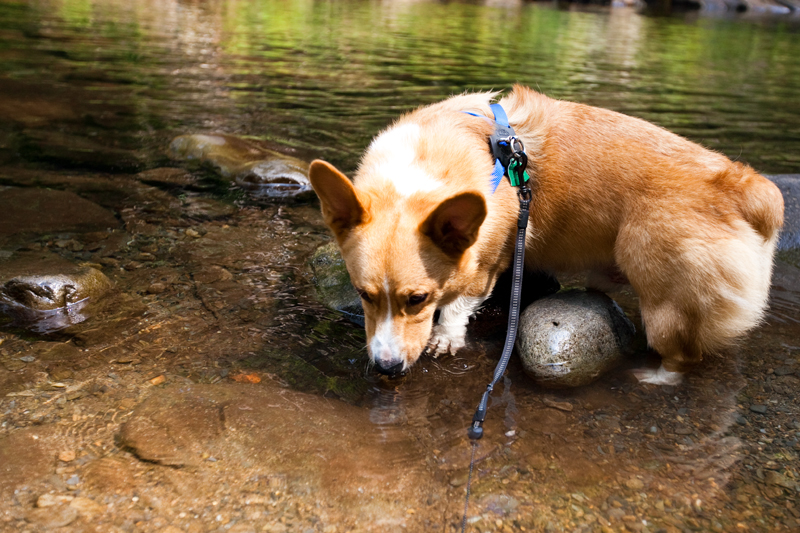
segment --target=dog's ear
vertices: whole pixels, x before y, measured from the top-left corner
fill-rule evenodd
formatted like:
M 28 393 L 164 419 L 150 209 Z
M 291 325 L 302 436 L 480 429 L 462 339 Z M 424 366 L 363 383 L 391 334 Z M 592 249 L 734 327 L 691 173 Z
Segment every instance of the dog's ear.
M 309 166 L 309 178 L 313 188 L 320 199 L 324 220 L 334 233 L 340 245 L 351 229 L 366 221 L 366 211 L 364 207 L 359 201 L 351 181 L 342 173 L 329 163 L 321 160 L 314 160 Z
M 427 236 L 444 252 L 451 257 L 458 258 L 476 241 L 479 229 L 485 218 L 487 213 L 485 201 L 482 195 L 474 192 L 466 192 L 450 198 L 439 204 L 420 226 L 420 231 Z

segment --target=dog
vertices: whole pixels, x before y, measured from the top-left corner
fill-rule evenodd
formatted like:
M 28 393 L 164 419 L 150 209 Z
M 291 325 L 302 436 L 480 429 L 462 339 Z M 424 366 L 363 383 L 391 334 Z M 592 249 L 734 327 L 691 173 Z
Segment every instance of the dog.
M 635 371 L 640 382 L 675 385 L 705 355 L 724 347 L 758 324 L 766 307 L 776 243 L 783 220 L 783 199 L 778 187 L 749 167 L 642 120 L 604 109 L 553 99 L 519 85 L 499 101 L 527 152 L 533 193 L 526 245 L 525 269 L 552 272 L 620 272 L 637 293 L 648 344 L 662 357 L 660 368 Z M 309 179 L 321 202 L 323 218 L 338 243 L 353 284 L 362 298 L 369 355 L 379 371 L 390 375 L 407 370 L 427 349 L 434 357 L 464 348 L 467 322 L 492 291 L 498 277 L 511 263 L 519 204 L 515 190 L 505 178 L 494 192 L 489 185 L 494 163 L 488 140 L 496 128 L 490 105 L 499 92 L 461 94 L 406 114 L 373 140 L 363 156 L 352 182 L 331 164 L 317 159 L 310 164 Z

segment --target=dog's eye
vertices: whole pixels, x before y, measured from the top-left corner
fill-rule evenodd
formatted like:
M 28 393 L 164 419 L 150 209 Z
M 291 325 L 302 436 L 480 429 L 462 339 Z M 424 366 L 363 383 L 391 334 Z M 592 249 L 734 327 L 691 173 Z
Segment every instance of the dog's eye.
M 356 290 L 361 298 L 366 302 L 368 303 L 372 303 L 372 301 L 368 294 L 363 290 L 361 289 L 356 288 Z
M 424 302 L 428 297 L 428 293 L 424 294 L 413 294 L 408 297 L 408 305 L 413 306 L 418 305 Z

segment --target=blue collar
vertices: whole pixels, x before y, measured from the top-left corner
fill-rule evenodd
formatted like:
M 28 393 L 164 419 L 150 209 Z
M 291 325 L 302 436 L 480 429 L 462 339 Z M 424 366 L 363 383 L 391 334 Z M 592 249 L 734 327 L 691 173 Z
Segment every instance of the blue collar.
M 490 139 L 490 143 L 495 161 L 494 168 L 490 176 L 490 185 L 492 194 L 494 193 L 502 180 L 503 176 L 507 174 L 508 161 L 503 161 L 502 150 L 508 144 L 504 139 L 515 136 L 514 129 L 510 126 L 507 115 L 503 108 L 500 104 L 495 103 L 490 105 L 497 127 L 495 132 Z M 473 116 L 487 118 L 481 115 L 465 111 L 465 113 Z

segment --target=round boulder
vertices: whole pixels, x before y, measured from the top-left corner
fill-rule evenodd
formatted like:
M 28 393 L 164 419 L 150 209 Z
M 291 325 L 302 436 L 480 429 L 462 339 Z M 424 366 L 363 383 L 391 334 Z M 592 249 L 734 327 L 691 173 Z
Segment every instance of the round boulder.
M 588 384 L 602 374 L 620 363 L 635 333 L 635 328 L 615 302 L 603 293 L 591 291 L 569 290 L 537 301 L 527 307 L 520 318 L 517 346 L 525 372 L 543 386 L 555 388 L 575 387 Z

